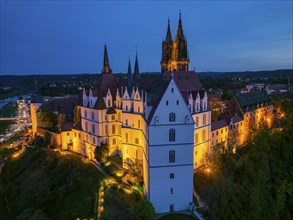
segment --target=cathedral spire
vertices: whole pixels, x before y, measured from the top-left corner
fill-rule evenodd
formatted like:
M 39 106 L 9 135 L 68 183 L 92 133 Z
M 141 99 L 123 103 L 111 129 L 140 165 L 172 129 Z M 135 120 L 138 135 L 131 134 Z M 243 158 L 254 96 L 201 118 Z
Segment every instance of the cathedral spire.
M 170 27 L 170 20 L 168 17 L 168 24 L 166 37 L 165 42 L 168 43 L 172 43 L 172 39 Z
M 102 73 L 108 73 L 108 74 L 112 72 L 111 68 L 110 68 L 108 56 L 107 49 L 106 45 L 105 44 L 104 51 L 104 63 Z
M 127 81 L 127 87 L 128 91 L 132 91 L 131 90 L 133 86 L 133 82 L 131 68 L 130 57 L 129 60 L 128 66 Z
M 134 80 L 136 80 L 140 78 L 139 71 L 138 58 L 137 53 L 136 51 L 136 56 L 134 70 Z

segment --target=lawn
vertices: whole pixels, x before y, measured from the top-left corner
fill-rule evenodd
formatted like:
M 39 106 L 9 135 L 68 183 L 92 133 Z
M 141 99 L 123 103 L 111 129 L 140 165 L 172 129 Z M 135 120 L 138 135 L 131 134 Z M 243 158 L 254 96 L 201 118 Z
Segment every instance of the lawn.
M 171 213 L 173 214 L 168 214 L 163 216 L 160 218 L 158 219 L 161 220 L 196 220 L 196 218 L 186 214 L 180 213 Z
M 22 219 L 32 219 L 33 216 L 38 216 L 34 219 L 66 219 L 87 218 L 95 218 L 96 214 L 96 194 L 100 182 L 104 177 L 92 164 L 86 163 L 78 156 L 69 154 L 63 155 L 57 152 L 50 150 L 40 149 L 28 149 L 18 158 L 13 158 L 8 161 L 0 177 L 0 212 L 6 216 L 5 219 L 7 219 L 8 213 L 6 205 L 11 209 L 10 219 L 15 219 L 18 217 Z M 2 200 L 6 194 L 7 204 Z

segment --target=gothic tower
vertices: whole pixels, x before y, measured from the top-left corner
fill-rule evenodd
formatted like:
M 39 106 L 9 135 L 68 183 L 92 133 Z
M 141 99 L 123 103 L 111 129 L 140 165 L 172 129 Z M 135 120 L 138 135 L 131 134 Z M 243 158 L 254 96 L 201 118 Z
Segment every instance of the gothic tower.
M 162 50 L 161 69 L 162 73 L 167 70 L 170 71 L 188 71 L 189 61 L 188 53 L 187 48 L 187 42 L 183 32 L 181 16 L 181 12 L 179 15 L 179 21 L 176 36 L 173 42 L 172 41 L 170 26 L 169 20 L 168 19 L 168 24 L 167 33 L 165 41 L 163 41 L 162 46 Z

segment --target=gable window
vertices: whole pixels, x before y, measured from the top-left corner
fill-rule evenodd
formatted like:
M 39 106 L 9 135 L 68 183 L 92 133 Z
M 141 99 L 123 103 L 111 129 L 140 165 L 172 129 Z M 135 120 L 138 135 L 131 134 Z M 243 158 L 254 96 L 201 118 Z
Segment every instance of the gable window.
M 170 122 L 174 122 L 176 118 L 175 112 L 174 114 L 173 112 L 169 114 L 169 120 Z
M 179 104 L 179 100 L 178 99 L 176 103 L 177 103 L 178 106 Z
M 174 173 L 170 173 L 170 179 L 174 179 Z
M 169 130 L 169 140 L 170 142 L 174 142 L 175 140 L 175 128 L 174 130 L 173 128 Z
M 91 112 L 91 119 L 94 120 L 94 112 Z
M 171 88 L 171 92 L 173 93 L 174 92 L 174 88 Z
M 173 150 L 169 151 L 169 163 L 175 163 L 175 152 L 176 151 Z
M 168 105 L 168 101 L 166 101 L 166 105 Z

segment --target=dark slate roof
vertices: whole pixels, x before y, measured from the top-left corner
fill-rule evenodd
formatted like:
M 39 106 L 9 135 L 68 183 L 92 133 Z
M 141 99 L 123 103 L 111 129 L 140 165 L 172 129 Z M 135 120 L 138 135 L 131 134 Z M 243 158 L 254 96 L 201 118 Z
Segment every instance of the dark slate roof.
M 73 126 L 73 122 L 63 122 L 61 126 L 61 131 L 71 131 L 71 130 Z
M 116 114 L 116 110 L 112 107 L 111 107 L 107 110 L 106 114 Z
M 243 120 L 239 115 L 236 115 L 232 117 L 231 120 L 233 120 L 233 123 L 237 123 Z
M 72 127 L 73 129 L 82 131 L 82 128 L 81 123 L 78 124 Z
M 228 126 L 227 121 L 224 119 L 211 123 L 211 131 L 217 130 L 226 126 Z
M 78 104 L 79 104 L 79 98 L 76 96 L 72 96 L 74 97 L 57 98 L 53 98 L 53 99 L 43 103 L 43 104 L 41 107 L 41 109 L 45 109 L 50 111 L 57 112 L 61 114 L 65 114 L 65 115 L 69 114 L 73 114 L 75 106 Z
M 169 78 L 173 75 L 171 74 L 174 73 L 173 77 L 176 84 L 181 92 L 191 91 L 195 91 L 201 89 L 202 87 L 202 86 L 198 77 L 195 71 L 165 71 L 163 74 L 163 78 L 166 79 L 171 79 Z
M 258 104 L 269 105 L 271 100 L 265 91 L 251 91 L 253 92 L 245 93 L 241 94 L 241 93 L 236 94 L 236 98 L 242 110 L 245 111 L 253 109 L 256 109 Z

